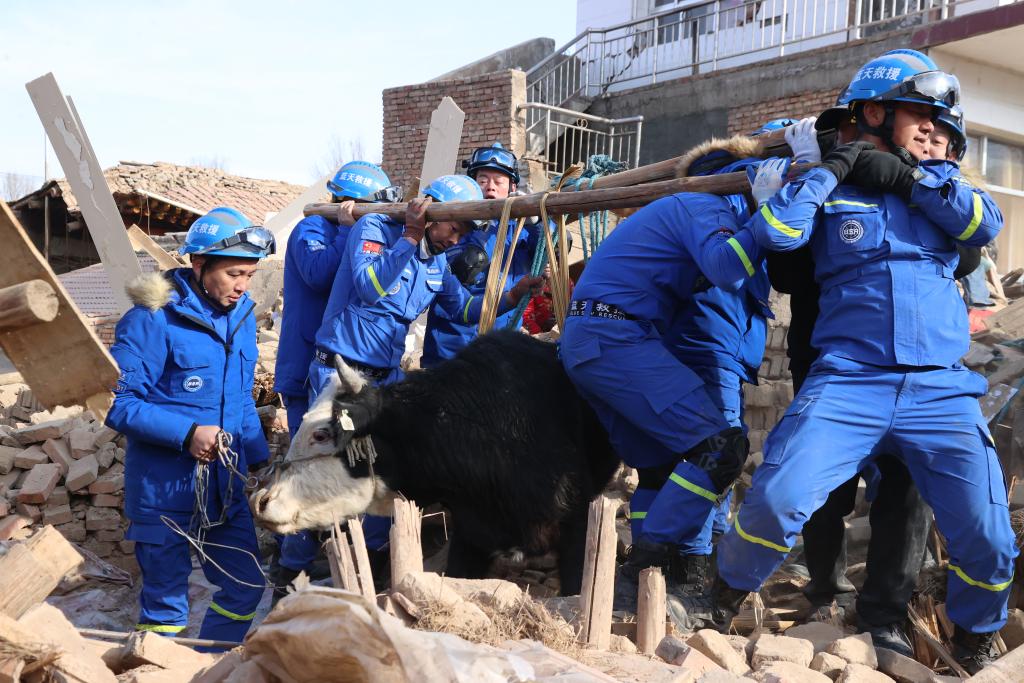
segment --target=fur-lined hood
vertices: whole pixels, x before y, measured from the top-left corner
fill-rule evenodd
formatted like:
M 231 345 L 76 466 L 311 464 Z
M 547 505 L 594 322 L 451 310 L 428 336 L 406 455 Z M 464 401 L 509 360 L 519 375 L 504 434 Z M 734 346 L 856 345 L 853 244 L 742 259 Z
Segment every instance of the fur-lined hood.
M 174 291 L 174 285 L 170 279 L 170 273 L 166 274 L 162 272 L 150 272 L 136 277 L 126 285 L 126 293 L 133 304 L 140 305 L 154 312 L 158 310 L 170 302 Z
M 724 139 L 713 138 L 696 146 L 683 155 L 676 167 L 676 178 L 682 178 L 688 176 L 694 163 L 701 158 L 713 153 L 723 153 L 733 157 L 729 163 L 758 155 L 760 151 L 759 143 L 755 138 L 744 135 L 736 135 L 730 138 Z

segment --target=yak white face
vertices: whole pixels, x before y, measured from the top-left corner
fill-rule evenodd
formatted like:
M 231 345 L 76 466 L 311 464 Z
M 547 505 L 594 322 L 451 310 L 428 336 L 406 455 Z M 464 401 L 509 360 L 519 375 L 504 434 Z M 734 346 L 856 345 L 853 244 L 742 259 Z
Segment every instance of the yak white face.
M 352 437 L 352 432 L 346 432 L 334 417 L 333 404 L 334 399 L 354 399 L 368 382 L 354 370 L 343 365 L 335 377 L 306 414 L 284 460 L 285 466 L 274 483 L 253 493 L 250 500 L 253 513 L 260 524 L 274 532 L 285 534 L 312 528 L 327 528 L 335 522 L 369 511 L 384 510 L 391 495 L 379 477 L 354 477 L 347 466 L 348 461 L 343 450 Z

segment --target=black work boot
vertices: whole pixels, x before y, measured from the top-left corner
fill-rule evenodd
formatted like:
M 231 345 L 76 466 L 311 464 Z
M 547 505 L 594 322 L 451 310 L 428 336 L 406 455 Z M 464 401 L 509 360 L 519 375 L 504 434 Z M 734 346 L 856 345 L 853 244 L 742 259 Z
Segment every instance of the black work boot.
M 666 585 L 667 593 L 675 594 L 680 597 L 702 595 L 707 591 L 708 579 L 712 569 L 711 555 L 702 555 L 676 554 L 670 560 Z
M 668 612 L 675 626 L 684 632 L 691 632 L 706 628 L 726 633 L 733 619 L 738 613 L 741 605 L 750 592 L 731 588 L 720 577 L 716 578 L 709 595 L 685 596 L 668 595 Z
M 874 647 L 887 649 L 896 653 L 911 658 L 915 657 L 910 640 L 901 623 L 893 623 L 885 625 L 869 625 L 862 620 L 859 624 L 859 632 L 870 634 Z
M 956 624 L 952 641 L 954 646 L 952 654 L 959 664 L 972 676 L 988 665 L 994 662 L 996 658 L 993 648 L 993 643 L 995 632 L 981 633 L 970 633 Z
M 626 560 L 620 567 L 616 576 L 613 603 L 613 610 L 635 613 L 637 609 L 640 571 L 650 567 L 660 567 L 666 576 L 672 557 L 677 553 L 674 545 L 654 543 L 640 540 L 634 543 L 628 552 Z

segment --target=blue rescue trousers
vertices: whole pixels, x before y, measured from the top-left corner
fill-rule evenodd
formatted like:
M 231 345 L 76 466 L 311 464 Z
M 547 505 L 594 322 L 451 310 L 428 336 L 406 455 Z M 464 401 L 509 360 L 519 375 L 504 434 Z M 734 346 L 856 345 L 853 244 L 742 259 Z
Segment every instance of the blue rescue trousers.
M 252 516 L 247 503 L 234 505 L 225 523 L 211 528 L 206 533 L 205 557 L 200 555 L 200 564 L 207 580 L 220 589 L 215 593 L 202 623 L 198 638 L 236 642 L 241 642 L 249 629 L 264 591 L 265 579 L 258 562 L 259 549 Z M 192 570 L 191 547 L 186 540 L 162 525 L 133 525 L 128 535 L 135 539 L 135 554 L 143 577 L 137 628 L 171 636 L 179 633 L 187 627 L 189 614 L 188 580 Z M 189 519 L 173 517 L 182 529 L 189 529 Z
M 961 367 L 893 369 L 865 365 L 830 356 L 816 361 L 806 382 L 765 444 L 764 461 L 754 474 L 752 486 L 736 516 L 734 526 L 719 543 L 719 573 L 732 588 L 757 591 L 788 555 L 809 516 L 824 503 L 829 493 L 885 452 L 904 462 L 925 501 L 933 508 L 938 528 L 947 539 L 950 557 L 947 609 L 951 621 L 972 632 L 993 632 L 1004 625 L 1017 548 L 1010 524 L 1003 474 L 977 399 L 988 388 L 984 378 Z
M 704 386 L 702 378 L 668 351 L 650 322 L 605 319 L 588 316 L 570 316 L 566 321 L 560 347 L 563 363 L 576 388 L 591 405 L 607 432 L 614 448 L 627 464 L 637 469 L 670 467 L 669 479 L 654 497 L 634 496 L 630 510 L 647 511 L 641 531 L 634 539 L 676 545 L 683 554 L 710 554 L 712 510 L 722 501 L 707 472 L 680 457 L 708 437 L 714 436 L 731 426 Z

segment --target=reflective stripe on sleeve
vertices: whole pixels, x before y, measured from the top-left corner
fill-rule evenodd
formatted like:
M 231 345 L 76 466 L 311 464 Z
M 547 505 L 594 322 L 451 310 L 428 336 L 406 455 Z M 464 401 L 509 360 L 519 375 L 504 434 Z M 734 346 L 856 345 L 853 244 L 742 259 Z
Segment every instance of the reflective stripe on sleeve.
M 467 302 L 463 312 L 463 322 L 468 324 L 468 315 L 470 307 L 474 298 L 472 295 Z
M 742 245 L 734 238 L 730 238 L 726 241 L 734 250 L 743 264 L 748 275 L 749 276 L 753 276 L 755 272 L 751 262 Z
M 630 519 L 645 519 L 647 515 L 647 511 L 641 511 L 633 512 L 631 511 L 629 515 Z
M 387 293 L 381 285 L 374 270 L 372 265 L 367 268 L 367 272 L 373 285 L 375 289 L 381 297 L 387 296 Z
M 978 193 L 973 193 L 973 215 L 971 220 L 967 227 L 956 239 L 963 241 L 969 239 L 976 231 L 979 226 L 983 216 L 983 203 L 981 197 Z
M 790 227 L 776 218 L 772 213 L 767 204 L 763 204 L 760 211 L 762 216 L 770 226 L 788 237 L 797 238 L 802 237 L 802 231 Z

